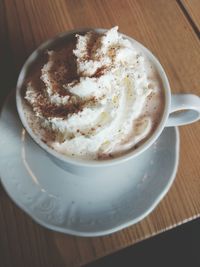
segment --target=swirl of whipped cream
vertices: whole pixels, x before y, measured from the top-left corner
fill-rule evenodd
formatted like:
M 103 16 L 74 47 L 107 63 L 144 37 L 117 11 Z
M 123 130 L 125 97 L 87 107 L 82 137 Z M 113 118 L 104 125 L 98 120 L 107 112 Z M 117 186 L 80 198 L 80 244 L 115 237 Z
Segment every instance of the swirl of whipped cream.
M 25 98 L 31 106 L 36 117 L 39 118 L 42 128 L 53 133 L 54 139 L 45 140 L 50 147 L 63 154 L 74 156 L 86 159 L 95 159 L 111 157 L 129 150 L 142 140 L 147 137 L 151 130 L 152 126 L 152 117 L 144 115 L 144 108 L 149 96 L 154 89 L 152 85 L 150 69 L 148 65 L 148 62 L 142 52 L 135 48 L 131 42 L 123 37 L 118 32 L 118 27 L 115 27 L 101 34 L 93 32 L 89 32 L 84 35 L 76 35 L 76 42 L 75 47 L 65 49 L 58 51 L 48 51 L 48 61 L 43 67 L 41 71 L 41 77 L 42 85 L 39 89 L 30 81 L 27 85 Z

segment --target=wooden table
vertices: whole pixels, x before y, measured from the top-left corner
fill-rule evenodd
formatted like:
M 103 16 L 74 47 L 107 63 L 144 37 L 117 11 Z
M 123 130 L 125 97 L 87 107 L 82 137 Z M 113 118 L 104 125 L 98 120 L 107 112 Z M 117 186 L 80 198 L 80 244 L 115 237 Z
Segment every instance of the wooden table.
M 173 92 L 187 92 L 200 94 L 200 43 L 199 39 L 200 19 L 200 0 L 185 0 L 179 1 L 167 0 L 71 0 L 3 0 L 0 3 L 0 42 L 1 90 L 1 104 L 4 97 L 15 84 L 20 68 L 27 57 L 40 43 L 60 32 L 81 27 L 96 27 L 109 28 L 114 25 L 119 25 L 120 31 L 135 38 L 149 48 L 158 58 L 164 67 L 169 78 L 171 86 Z M 155 210 L 140 223 L 114 234 L 98 238 L 79 238 L 47 230 L 35 223 L 23 212 L 13 204 L 4 191 L 0 186 L 0 266 L 4 267 L 9 266 L 13 267 L 18 266 L 46 266 L 50 267 L 55 266 L 80 266 L 152 236 L 190 220 L 200 215 L 200 122 L 180 129 L 181 143 L 180 164 L 176 179 L 168 194 Z

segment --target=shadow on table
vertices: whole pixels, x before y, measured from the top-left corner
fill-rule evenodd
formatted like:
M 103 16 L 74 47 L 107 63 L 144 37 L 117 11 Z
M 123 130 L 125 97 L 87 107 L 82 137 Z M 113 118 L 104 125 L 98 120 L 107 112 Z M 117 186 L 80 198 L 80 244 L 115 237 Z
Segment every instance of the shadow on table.
M 181 266 L 185 266 L 200 267 L 200 259 L 199 255 L 200 249 L 200 218 L 193 221 L 185 224 L 174 229 L 160 234 L 147 240 L 141 242 L 133 246 L 123 250 L 119 252 L 103 258 L 90 264 L 83 266 L 86 267 L 115 267 L 119 266 L 130 267 L 137 266 L 141 267 L 146 266 L 158 267 Z

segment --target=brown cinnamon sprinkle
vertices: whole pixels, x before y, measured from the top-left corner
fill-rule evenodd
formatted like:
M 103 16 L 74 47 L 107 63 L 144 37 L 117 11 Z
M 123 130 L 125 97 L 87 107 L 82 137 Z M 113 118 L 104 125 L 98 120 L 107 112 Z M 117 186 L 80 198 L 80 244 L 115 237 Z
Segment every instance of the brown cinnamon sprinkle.
M 90 77 L 92 78 L 98 78 L 104 74 L 107 69 L 107 67 L 106 66 L 102 66 L 102 67 L 97 69 L 95 73 Z
M 82 111 L 84 107 L 90 105 L 94 105 L 96 102 L 97 101 L 95 97 L 90 98 L 85 100 L 80 100 L 82 99 L 72 102 L 71 103 L 69 98 L 69 103 L 68 103 L 65 105 L 58 106 L 49 102 L 48 101 L 44 96 L 40 94 L 38 97 L 38 101 L 36 107 L 37 108 L 38 108 L 40 113 L 45 117 L 52 118 L 52 117 L 59 118 L 66 118 L 70 115 L 72 114 L 76 114 Z
M 58 106 L 51 104 L 43 105 L 39 106 L 40 110 L 44 117 L 48 117 L 49 118 L 53 117 L 60 118 L 64 118 L 71 114 L 74 114 L 80 112 L 83 108 L 83 103 L 77 103 L 79 104 L 75 104 L 71 105 L 71 104 L 59 106 Z
M 75 96 L 64 86 L 70 83 L 76 84 L 80 82 L 81 74 L 77 74 L 77 68 L 76 59 L 73 53 L 73 49 L 75 48 L 75 38 L 63 48 L 55 49 L 55 54 L 45 52 L 44 54 L 45 60 L 42 66 L 41 62 L 38 66 L 37 72 L 34 72 L 31 78 L 28 79 L 34 86 L 38 92 L 37 103 L 33 105 L 33 108 L 43 115 L 42 116 L 50 118 L 54 117 L 59 118 L 65 118 L 72 114 L 75 114 L 81 112 L 85 106 L 93 106 L 98 101 L 94 97 L 87 99 L 82 99 Z M 52 63 L 51 68 L 47 70 L 49 78 L 53 91 L 61 96 L 69 96 L 68 104 L 58 106 L 58 105 L 51 103 L 46 95 L 46 93 L 43 89 L 45 85 L 41 78 L 41 69 L 48 61 L 47 57 L 51 57 L 51 61 Z M 99 34 L 92 33 L 90 41 L 87 47 L 87 60 L 92 59 L 94 52 L 99 45 Z M 97 69 L 95 73 L 90 78 L 98 78 L 106 72 L 108 68 L 107 66 L 103 66 Z M 97 57 L 96 60 L 100 60 Z M 75 101 L 72 100 L 75 98 Z
M 88 60 L 92 58 L 92 55 L 96 49 L 94 49 L 98 44 L 98 37 L 101 35 L 96 34 L 98 33 L 93 32 L 87 45 L 87 58 Z

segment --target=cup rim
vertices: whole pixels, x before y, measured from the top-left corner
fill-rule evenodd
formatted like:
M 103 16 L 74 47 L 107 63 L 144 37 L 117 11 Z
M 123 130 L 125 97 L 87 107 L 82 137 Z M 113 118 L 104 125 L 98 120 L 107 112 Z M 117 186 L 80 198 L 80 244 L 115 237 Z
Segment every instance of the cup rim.
M 42 43 L 39 47 L 34 50 L 26 60 L 20 71 L 17 82 L 16 91 L 16 105 L 19 116 L 23 125 L 25 129 L 32 138 L 34 142 L 38 145 L 50 155 L 63 162 L 67 164 L 71 164 L 75 166 L 90 167 L 104 167 L 111 166 L 122 163 L 139 155 L 143 152 L 155 142 L 160 135 L 164 127 L 168 117 L 171 104 L 171 94 L 170 85 L 166 74 L 161 64 L 151 51 L 142 44 L 133 38 L 119 32 L 120 35 L 127 39 L 141 48 L 148 57 L 153 63 L 156 68 L 161 79 L 163 84 L 165 101 L 163 114 L 158 126 L 151 136 L 142 144 L 137 148 L 133 150 L 115 158 L 108 159 L 102 160 L 96 160 L 80 159 L 75 157 L 73 158 L 69 156 L 61 154 L 43 142 L 33 131 L 29 125 L 27 121 L 25 113 L 23 110 L 23 101 L 20 93 L 23 86 L 26 75 L 27 69 L 33 64 L 34 60 L 50 46 L 60 39 L 64 39 L 73 34 L 84 33 L 90 31 L 103 32 L 107 30 L 102 28 L 81 28 L 61 33 L 50 39 Z

